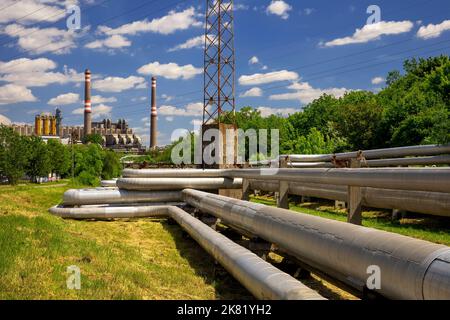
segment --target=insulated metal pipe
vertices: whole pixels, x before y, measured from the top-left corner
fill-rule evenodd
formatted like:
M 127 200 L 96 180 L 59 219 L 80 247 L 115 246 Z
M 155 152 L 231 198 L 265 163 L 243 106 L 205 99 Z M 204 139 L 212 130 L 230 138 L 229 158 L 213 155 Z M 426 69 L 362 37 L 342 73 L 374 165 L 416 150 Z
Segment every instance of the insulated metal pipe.
M 438 155 L 450 153 L 450 144 L 445 145 L 427 145 L 392 148 L 361 151 L 365 159 L 394 158 L 413 156 L 425 156 Z M 356 158 L 360 152 L 346 152 L 348 153 L 343 153 L 319 155 L 283 155 L 279 157 L 289 157 L 290 161 L 295 162 L 331 162 L 334 157 L 338 160 L 341 160 L 351 158 Z
M 190 179 L 182 178 L 122 178 L 117 181 L 117 184 L 120 189 L 131 190 L 181 190 L 187 188 L 193 188 L 203 190 L 226 189 L 240 189 L 242 186 L 242 179 L 236 178 L 237 179 L 223 178 L 188 178 Z
M 63 205 L 69 206 L 80 205 L 116 204 L 123 203 L 138 203 L 161 202 L 168 202 L 181 201 L 182 196 L 180 191 L 134 191 L 120 190 L 116 188 L 98 188 L 94 189 L 72 189 L 65 192 L 63 196 Z
M 191 205 L 221 219 L 222 223 L 234 225 L 277 245 L 280 249 L 308 265 L 359 290 L 363 290 L 369 277 L 368 270 L 374 267 L 380 270 L 381 287 L 377 292 L 390 299 L 450 299 L 450 247 L 387 232 L 281 209 L 215 195 L 195 190 L 183 190 L 184 200 Z
M 363 161 L 360 163 L 364 167 L 383 167 L 398 166 L 429 165 L 433 165 L 450 164 L 450 155 L 443 155 L 441 156 L 417 157 L 403 158 L 383 159 L 379 159 Z M 335 166 L 330 162 L 289 162 L 287 167 L 298 168 L 334 168 Z
M 117 179 L 113 179 L 115 180 L 102 180 L 101 182 L 101 186 L 104 187 L 117 187 Z
M 171 217 L 207 252 L 216 260 L 235 278 L 257 298 L 265 300 L 326 300 L 322 296 L 296 279 L 273 266 L 250 251 L 228 239 L 178 207 L 168 206 L 160 206 L 156 207 L 125 207 L 103 208 L 66 208 L 54 207 L 49 210 L 52 214 L 66 218 L 82 219 L 105 218 L 132 218 L 155 217 Z
M 450 217 L 450 193 L 445 193 L 418 191 L 410 191 L 373 188 L 361 187 L 362 195 L 362 204 L 367 207 L 386 209 L 396 209 L 425 214 Z M 348 188 L 344 186 L 340 186 L 317 184 L 310 184 L 296 183 L 290 182 L 288 194 L 313 197 L 324 199 L 343 201 L 348 202 Z M 253 180 L 249 180 L 251 190 L 258 190 L 270 192 L 279 192 L 279 182 L 275 181 Z
M 240 177 L 250 179 L 258 179 L 295 182 L 341 185 L 403 190 L 426 191 L 450 193 L 450 168 L 423 168 L 419 169 L 415 168 L 354 168 L 350 169 L 244 169 L 236 170 L 232 169 L 225 173 L 228 177 Z
M 220 177 L 237 178 L 258 179 L 307 183 L 311 183 L 368 187 L 377 188 L 407 190 L 441 192 L 450 193 L 450 168 L 368 168 L 336 169 L 314 168 L 316 169 L 298 169 L 273 168 L 269 169 L 242 169 L 194 170 L 125 170 L 124 175 L 133 177 L 162 178 L 167 183 L 171 183 L 169 178 L 177 178 L 171 182 L 175 185 L 178 181 L 176 179 L 195 177 L 197 175 L 204 177 Z M 125 186 L 131 185 L 142 184 L 143 182 L 128 180 L 125 178 L 118 181 L 123 182 Z M 193 178 L 188 181 L 195 181 Z M 185 189 L 190 187 L 185 185 Z

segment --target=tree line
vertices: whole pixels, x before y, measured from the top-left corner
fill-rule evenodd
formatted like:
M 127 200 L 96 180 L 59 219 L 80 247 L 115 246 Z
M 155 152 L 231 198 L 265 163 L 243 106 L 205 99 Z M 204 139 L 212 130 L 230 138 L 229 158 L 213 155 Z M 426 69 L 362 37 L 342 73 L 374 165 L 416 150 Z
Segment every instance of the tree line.
M 87 185 L 97 185 L 101 179 L 109 179 L 120 176 L 122 167 L 120 162 L 119 155 L 112 151 L 102 149 L 100 145 L 95 143 L 91 143 L 86 145 L 64 145 L 59 141 L 55 139 L 51 139 L 45 142 L 39 137 L 32 136 L 28 137 L 17 134 L 12 128 L 0 125 L 0 180 L 6 179 L 9 184 L 17 184 L 19 180 L 27 175 L 33 182 L 37 182 L 39 177 L 46 177 L 50 174 L 56 174 L 63 178 L 73 176 L 80 184 Z
M 413 59 L 404 61 L 404 72 L 392 71 L 386 76 L 386 86 L 376 93 L 368 91 L 352 91 L 339 98 L 325 94 L 304 107 L 302 111 L 284 117 L 277 115 L 263 117 L 260 112 L 250 107 L 245 107 L 235 114 L 238 128 L 247 129 L 280 129 L 280 152 L 284 154 L 303 154 L 326 153 L 427 144 L 442 144 L 450 142 L 450 57 L 445 55 L 426 59 Z

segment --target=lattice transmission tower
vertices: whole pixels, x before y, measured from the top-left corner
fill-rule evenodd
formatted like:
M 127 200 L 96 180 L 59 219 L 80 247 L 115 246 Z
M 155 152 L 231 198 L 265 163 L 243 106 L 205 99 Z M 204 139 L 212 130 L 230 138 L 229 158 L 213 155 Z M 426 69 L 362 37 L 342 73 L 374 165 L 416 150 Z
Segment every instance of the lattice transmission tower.
M 235 56 L 234 39 L 233 16 L 233 0 L 206 0 L 206 7 L 205 45 L 204 52 L 204 96 L 203 125 L 226 122 L 235 125 Z

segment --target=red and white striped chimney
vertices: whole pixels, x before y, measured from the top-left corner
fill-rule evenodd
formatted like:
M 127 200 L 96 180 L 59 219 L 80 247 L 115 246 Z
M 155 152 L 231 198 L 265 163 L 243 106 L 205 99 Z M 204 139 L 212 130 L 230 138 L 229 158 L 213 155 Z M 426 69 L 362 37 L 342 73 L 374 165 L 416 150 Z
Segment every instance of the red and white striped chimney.
M 151 99 L 151 119 L 150 140 L 150 147 L 151 149 L 155 149 L 157 145 L 157 117 L 156 96 L 156 78 L 152 77 Z
M 86 136 L 91 134 L 92 130 L 92 117 L 91 96 L 91 73 L 89 69 L 86 69 L 85 74 L 85 98 L 84 119 L 84 135 Z

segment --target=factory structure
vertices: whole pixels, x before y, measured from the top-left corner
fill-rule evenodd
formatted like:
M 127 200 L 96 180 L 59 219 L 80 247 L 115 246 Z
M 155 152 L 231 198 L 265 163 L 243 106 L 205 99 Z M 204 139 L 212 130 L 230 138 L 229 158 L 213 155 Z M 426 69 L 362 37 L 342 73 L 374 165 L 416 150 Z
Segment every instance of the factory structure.
M 41 137 L 45 140 L 52 139 L 59 139 L 63 142 L 68 143 L 72 141 L 75 143 L 81 143 L 87 135 L 97 134 L 102 137 L 103 146 L 119 152 L 128 152 L 139 153 L 145 151 L 141 138 L 133 132 L 125 119 L 118 119 L 117 123 L 109 119 L 103 119 L 102 121 L 92 122 L 91 89 L 91 74 L 90 70 L 85 70 L 85 90 L 84 113 L 84 126 L 64 126 L 63 123 L 62 111 L 57 107 L 55 114 L 43 113 L 35 116 L 34 126 L 29 124 L 11 124 L 12 128 L 21 135 L 26 136 L 31 136 L 33 135 Z M 150 141 L 150 148 L 154 150 L 157 146 L 157 118 L 156 95 L 156 80 L 153 76 L 151 90 L 151 118 Z

